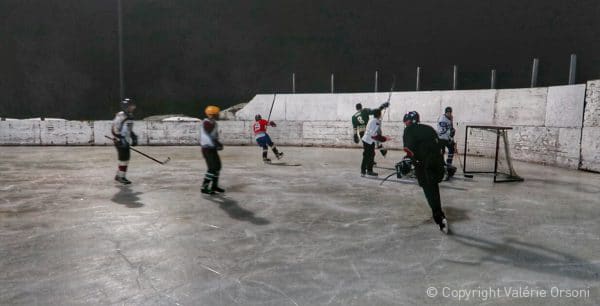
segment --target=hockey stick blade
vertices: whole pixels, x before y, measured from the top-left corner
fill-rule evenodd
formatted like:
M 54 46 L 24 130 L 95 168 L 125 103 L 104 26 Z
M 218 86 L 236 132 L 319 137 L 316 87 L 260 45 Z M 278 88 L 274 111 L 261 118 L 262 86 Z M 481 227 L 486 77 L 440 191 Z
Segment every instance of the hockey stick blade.
M 143 156 L 160 164 L 163 165 L 170 161 L 171 158 L 169 157 L 163 162 L 158 160 L 155 158 L 136 149 L 131 147 L 129 147 L 130 149 L 131 150 Z M 107 136 L 108 135 L 104 135 L 105 138 L 110 139 L 114 141 L 116 141 L 116 138 Z

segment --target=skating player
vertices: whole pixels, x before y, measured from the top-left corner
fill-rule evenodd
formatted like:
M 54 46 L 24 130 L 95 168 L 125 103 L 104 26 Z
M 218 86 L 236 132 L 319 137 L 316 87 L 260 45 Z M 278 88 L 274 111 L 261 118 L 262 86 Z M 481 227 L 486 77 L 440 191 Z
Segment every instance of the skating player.
M 378 174 L 373 171 L 374 160 L 375 152 L 375 148 L 378 142 L 384 142 L 388 139 L 382 135 L 381 124 L 381 109 L 377 109 L 373 111 L 373 117 L 369 120 L 362 138 L 363 146 L 363 157 L 361 165 L 361 176 L 365 176 L 365 174 L 371 176 L 378 176 Z
M 371 114 L 372 116 L 375 110 L 379 110 L 381 111 L 389 106 L 389 102 L 384 102 L 386 103 L 381 104 L 378 109 L 363 108 L 362 103 L 357 103 L 355 107 L 357 111 L 352 117 L 353 135 L 353 141 L 357 144 L 360 142 L 364 135 Z M 375 145 L 376 149 L 380 149 L 381 154 L 385 157 L 387 150 L 383 148 L 381 144 L 377 143 Z M 377 164 L 373 160 L 373 165 Z
M 121 111 L 117 113 L 112 123 L 111 131 L 114 138 L 114 142 L 118 155 L 118 170 L 115 179 L 118 182 L 126 185 L 132 183 L 126 177 L 126 173 L 128 168 L 128 164 L 130 159 L 130 146 L 137 146 L 137 135 L 132 131 L 134 118 L 133 113 L 136 108 L 134 101 L 130 98 L 126 98 L 121 103 Z
M 221 170 L 221 161 L 217 151 L 224 149 L 219 140 L 217 122 L 220 110 L 217 106 L 208 106 L 205 110 L 206 117 L 202 122 L 200 134 L 200 141 L 202 149 L 202 153 L 207 165 L 207 171 L 202 186 L 201 192 L 205 194 L 215 194 L 215 192 L 222 193 L 226 191 L 218 186 L 220 170 Z
M 431 127 L 424 124 L 420 124 L 419 114 L 415 111 L 406 113 L 403 119 L 405 126 L 403 137 L 404 149 L 408 157 L 412 160 L 419 185 L 422 187 L 428 203 L 432 211 L 434 221 L 439 226 L 440 230 L 447 234 L 449 229 L 447 220 L 441 206 L 441 202 L 438 182 L 441 182 L 444 176 L 444 164 L 442 151 L 438 136 L 435 130 Z
M 445 113 L 441 115 L 438 121 L 438 136 L 443 149 L 442 150 L 446 149 L 448 150 L 446 162 L 446 168 L 447 180 L 451 178 L 456 172 L 457 168 L 452 165 L 453 160 L 453 156 L 456 151 L 456 143 L 454 142 L 455 130 L 453 126 L 453 116 L 451 107 L 445 107 Z
M 253 125 L 253 130 L 257 144 L 257 145 L 261 147 L 263 151 L 262 153 L 263 161 L 267 163 L 271 161 L 268 157 L 268 149 L 270 146 L 274 154 L 277 159 L 282 159 L 283 153 L 278 151 L 278 150 L 267 133 L 267 126 L 276 127 L 275 122 L 262 119 L 262 115 L 258 114 L 255 117 L 255 121 Z
M 357 112 L 352 116 L 353 136 L 354 142 L 358 144 L 364 135 L 369 120 L 369 116 L 373 114 L 376 109 L 363 108 L 361 103 L 357 103 L 356 108 Z M 379 110 L 381 111 L 389 106 L 389 101 L 380 105 Z

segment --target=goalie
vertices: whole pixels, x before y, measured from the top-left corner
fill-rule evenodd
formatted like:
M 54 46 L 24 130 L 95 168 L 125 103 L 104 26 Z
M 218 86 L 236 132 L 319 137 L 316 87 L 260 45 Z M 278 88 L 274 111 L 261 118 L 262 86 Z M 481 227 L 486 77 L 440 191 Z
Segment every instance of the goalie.
M 444 114 L 441 115 L 438 121 L 438 131 L 437 131 L 441 146 L 443 154 L 446 148 L 448 150 L 447 155 L 445 167 L 446 167 L 446 181 L 453 177 L 457 170 L 457 168 L 452 165 L 454 153 L 456 152 L 456 143 L 454 142 L 454 138 L 456 130 L 453 126 L 453 111 L 451 107 L 446 107 Z

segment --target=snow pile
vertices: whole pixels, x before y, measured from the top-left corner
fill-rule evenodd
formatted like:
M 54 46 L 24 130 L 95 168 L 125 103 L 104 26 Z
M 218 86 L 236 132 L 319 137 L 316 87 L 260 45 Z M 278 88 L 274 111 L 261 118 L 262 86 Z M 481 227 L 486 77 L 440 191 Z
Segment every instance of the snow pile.
M 183 116 L 176 116 L 172 117 L 168 117 L 161 120 L 163 122 L 177 122 L 181 121 L 186 122 L 194 122 L 201 121 L 201 119 L 191 117 Z

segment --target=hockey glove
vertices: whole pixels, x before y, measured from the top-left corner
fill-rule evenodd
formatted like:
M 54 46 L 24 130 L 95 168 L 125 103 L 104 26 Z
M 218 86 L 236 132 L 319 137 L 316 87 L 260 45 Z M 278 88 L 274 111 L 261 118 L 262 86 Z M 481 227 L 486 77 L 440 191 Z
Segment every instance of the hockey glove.
M 388 102 L 384 102 L 386 103 L 381 104 L 379 108 L 381 110 L 382 110 L 390 106 L 390 103 Z
M 216 140 L 214 141 L 216 145 L 216 149 L 219 151 L 223 150 L 224 147 L 223 144 Z
M 388 140 L 387 137 L 380 135 L 374 135 L 376 136 L 372 136 L 372 140 L 373 139 L 379 142 L 386 142 Z
M 136 134 L 132 133 L 131 132 L 131 137 L 132 141 L 131 146 L 137 146 L 138 142 L 138 138 Z
M 126 137 L 120 136 L 117 137 L 119 138 L 115 138 L 115 145 L 120 148 L 128 148 L 129 146 L 129 144 L 125 138 Z
M 272 127 L 276 127 L 277 126 L 275 122 L 271 121 L 270 120 L 269 125 Z
M 456 132 L 455 128 L 451 128 L 450 135 L 450 137 L 454 138 L 452 137 L 454 137 Z
M 353 138 L 354 143 L 358 144 L 359 142 L 359 137 L 356 133 L 355 135 L 354 133 Z

